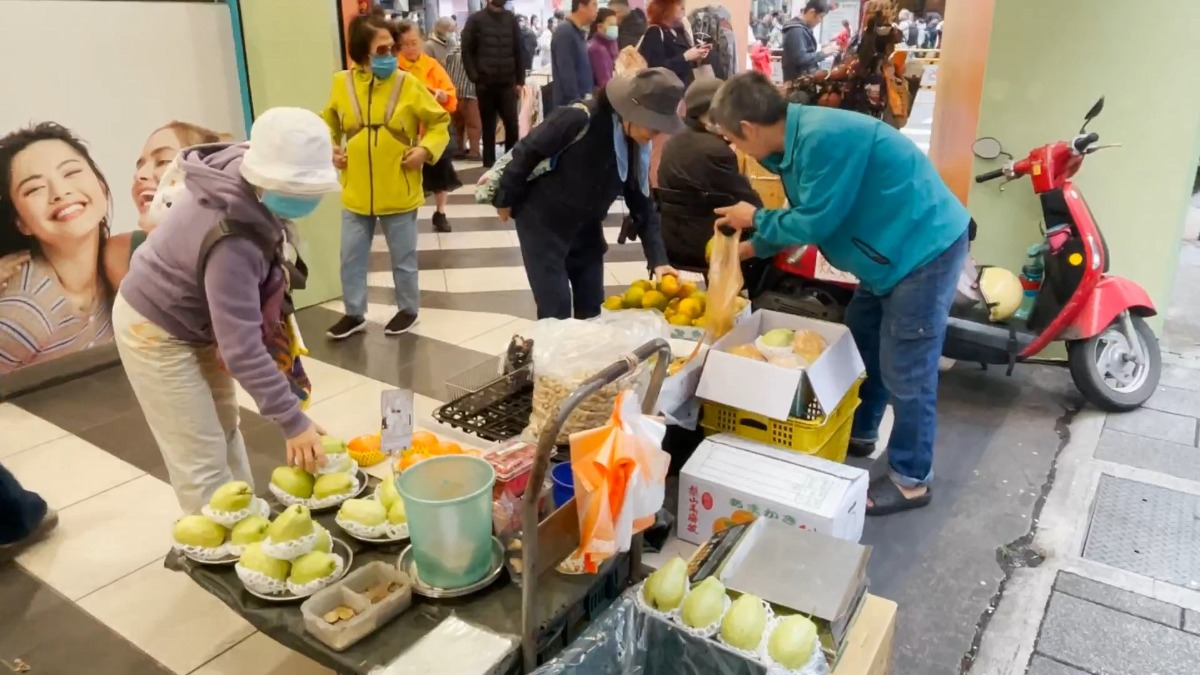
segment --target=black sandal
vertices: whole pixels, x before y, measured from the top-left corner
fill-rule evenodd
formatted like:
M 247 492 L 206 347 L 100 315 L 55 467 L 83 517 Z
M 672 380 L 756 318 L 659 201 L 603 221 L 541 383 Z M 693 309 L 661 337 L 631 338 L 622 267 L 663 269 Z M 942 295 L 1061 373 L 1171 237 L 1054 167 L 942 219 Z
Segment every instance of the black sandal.
M 930 503 L 932 498 L 932 490 L 928 487 L 923 495 L 911 499 L 904 496 L 897 485 L 886 475 L 874 481 L 868 488 L 868 498 L 870 503 L 866 509 L 866 516 L 884 516 L 924 507 Z

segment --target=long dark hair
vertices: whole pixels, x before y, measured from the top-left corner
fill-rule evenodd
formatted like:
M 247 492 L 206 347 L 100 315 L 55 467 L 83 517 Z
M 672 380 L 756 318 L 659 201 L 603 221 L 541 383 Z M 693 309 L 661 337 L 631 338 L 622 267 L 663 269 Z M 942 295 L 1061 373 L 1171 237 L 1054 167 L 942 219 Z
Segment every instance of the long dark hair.
M 0 139 L 0 256 L 20 251 L 40 252 L 39 242 L 34 237 L 21 232 L 17 226 L 18 216 L 15 203 L 11 194 L 12 164 L 17 155 L 35 143 L 42 141 L 59 141 L 69 146 L 83 158 L 102 186 L 108 203 L 108 212 L 99 225 L 99 252 L 97 262 L 97 272 L 102 280 L 106 291 L 110 296 L 112 291 L 106 278 L 101 272 L 105 246 L 110 232 L 112 197 L 108 182 L 91 156 L 82 140 L 68 129 L 54 122 L 42 122 L 10 133 Z

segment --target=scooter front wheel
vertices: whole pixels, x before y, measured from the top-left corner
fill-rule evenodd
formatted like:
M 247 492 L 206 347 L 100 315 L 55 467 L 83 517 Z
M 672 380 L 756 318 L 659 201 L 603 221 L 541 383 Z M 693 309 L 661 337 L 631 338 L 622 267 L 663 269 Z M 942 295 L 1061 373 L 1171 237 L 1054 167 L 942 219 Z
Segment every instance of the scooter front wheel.
M 1143 405 L 1156 390 L 1161 376 L 1162 361 L 1159 343 L 1153 331 L 1141 317 L 1129 316 L 1133 341 L 1123 327 L 1124 318 L 1118 318 L 1099 334 L 1088 339 L 1071 342 L 1068 346 L 1069 369 L 1076 385 L 1086 398 L 1099 409 L 1108 412 L 1123 412 L 1133 410 Z

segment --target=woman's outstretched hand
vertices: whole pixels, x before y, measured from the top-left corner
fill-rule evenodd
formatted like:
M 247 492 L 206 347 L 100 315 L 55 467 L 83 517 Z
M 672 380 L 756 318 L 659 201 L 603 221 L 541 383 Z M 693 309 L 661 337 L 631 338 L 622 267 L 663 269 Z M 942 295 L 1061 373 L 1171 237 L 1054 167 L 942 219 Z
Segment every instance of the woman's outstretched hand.
M 324 430 L 312 422 L 307 429 L 296 436 L 287 440 L 287 457 L 289 466 L 302 468 L 309 473 L 315 473 L 318 468 L 326 465 L 326 457 L 320 437 L 325 434 Z

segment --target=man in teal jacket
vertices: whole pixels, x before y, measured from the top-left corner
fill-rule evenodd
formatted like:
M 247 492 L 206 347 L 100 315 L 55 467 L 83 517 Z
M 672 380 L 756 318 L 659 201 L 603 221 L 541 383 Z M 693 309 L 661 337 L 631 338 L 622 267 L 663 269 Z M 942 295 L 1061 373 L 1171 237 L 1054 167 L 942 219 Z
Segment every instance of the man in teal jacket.
M 832 265 L 859 278 L 860 283 L 845 317 L 868 371 L 853 425 L 851 453 L 863 457 L 873 452 L 884 411 L 890 400 L 896 419 L 887 445 L 890 477 L 875 481 L 869 491 L 868 515 L 884 515 L 929 504 L 936 419 L 938 363 L 959 275 L 967 255 L 970 216 L 916 145 L 891 127 L 869 116 L 835 109 L 788 104 L 775 85 L 758 72 L 739 75 L 721 87 L 709 115 L 731 142 L 782 178 L 791 208 L 777 210 L 759 209 L 744 203 L 718 210 L 718 224 L 753 230 L 755 235 L 743 245 L 743 256 L 769 257 L 789 246 L 815 243 Z

